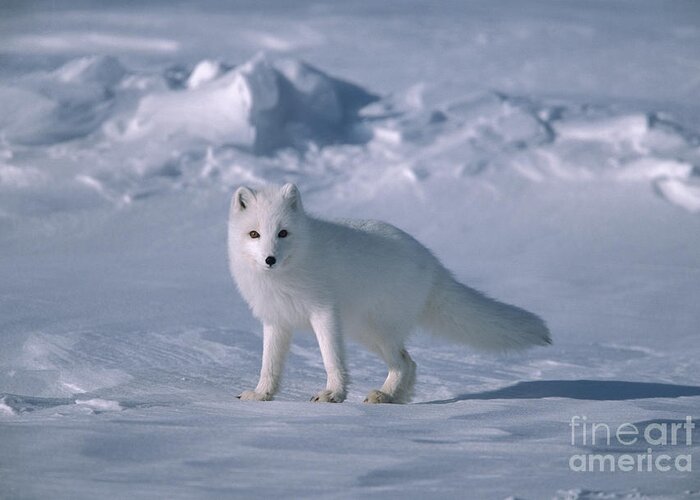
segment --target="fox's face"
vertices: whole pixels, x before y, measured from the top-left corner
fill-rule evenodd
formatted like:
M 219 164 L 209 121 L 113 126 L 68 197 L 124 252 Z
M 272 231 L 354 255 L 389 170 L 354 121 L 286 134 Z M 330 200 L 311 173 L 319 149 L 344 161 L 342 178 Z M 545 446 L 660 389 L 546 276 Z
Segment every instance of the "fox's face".
M 306 218 L 302 207 L 300 193 L 294 184 L 287 184 L 280 188 L 273 187 L 255 191 L 246 187 L 241 187 L 234 193 L 231 203 L 229 223 L 229 251 L 232 258 L 245 260 L 256 269 L 267 272 L 272 272 L 283 269 L 303 250 L 303 234 L 306 229 Z

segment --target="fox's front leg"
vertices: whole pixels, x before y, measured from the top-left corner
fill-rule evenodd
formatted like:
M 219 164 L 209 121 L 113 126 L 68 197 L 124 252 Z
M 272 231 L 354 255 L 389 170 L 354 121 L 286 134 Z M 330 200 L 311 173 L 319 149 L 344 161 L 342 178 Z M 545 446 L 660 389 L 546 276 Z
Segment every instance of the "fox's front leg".
M 263 324 L 263 347 L 262 364 L 259 382 L 254 390 L 245 391 L 237 397 L 242 400 L 250 400 L 267 401 L 272 400 L 279 387 L 286 356 L 289 350 L 291 337 L 291 330 L 277 326 Z
M 310 400 L 314 402 L 343 402 L 346 397 L 346 373 L 344 357 L 344 348 L 340 322 L 336 311 L 330 309 L 317 312 L 311 315 L 310 322 L 319 344 L 323 362 L 327 375 L 327 382 L 326 389 L 320 392 Z

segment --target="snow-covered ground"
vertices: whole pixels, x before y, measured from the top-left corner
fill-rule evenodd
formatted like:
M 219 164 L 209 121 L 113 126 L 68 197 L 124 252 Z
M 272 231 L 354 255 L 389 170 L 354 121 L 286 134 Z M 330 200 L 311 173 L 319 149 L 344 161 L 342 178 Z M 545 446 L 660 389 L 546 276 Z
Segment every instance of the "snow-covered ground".
M 700 461 L 698 428 L 675 444 L 635 444 L 571 441 L 571 418 L 602 424 L 669 425 L 700 416 L 700 10 L 696 1 L 609 2 L 367 1 L 346 3 L 293 2 L 113 2 L 96 6 L 86 1 L 0 2 L 0 498 L 53 498 L 402 497 L 569 499 L 692 498 L 700 496 L 699 462 L 689 471 L 582 472 L 571 470 L 571 456 L 590 453 L 694 455 Z M 420 370 L 414 405 L 362 405 L 363 394 L 382 383 L 384 363 L 354 345 L 348 346 L 352 385 L 348 402 L 338 405 L 311 404 L 306 400 L 324 384 L 323 366 L 312 335 L 296 336 L 281 395 L 272 403 L 240 402 L 234 395 L 255 385 L 261 356 L 260 330 L 228 276 L 225 245 L 228 199 L 236 185 L 290 181 L 301 186 L 307 209 L 325 217 L 368 217 L 388 220 L 416 236 L 467 284 L 542 315 L 553 329 L 554 346 L 508 357 L 488 356 L 418 335 L 408 347 Z

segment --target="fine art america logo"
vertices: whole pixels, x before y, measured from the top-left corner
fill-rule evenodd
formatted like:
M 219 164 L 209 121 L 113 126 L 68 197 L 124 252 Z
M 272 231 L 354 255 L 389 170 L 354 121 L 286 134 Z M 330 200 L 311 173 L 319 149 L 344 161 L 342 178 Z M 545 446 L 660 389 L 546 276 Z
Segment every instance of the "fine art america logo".
M 569 459 L 569 469 L 578 472 L 666 472 L 671 471 L 692 472 L 692 454 L 688 452 L 692 443 L 695 424 L 690 416 L 685 417 L 685 421 L 652 421 L 641 424 L 625 423 L 615 426 L 611 426 L 607 424 L 590 422 L 587 417 L 577 415 L 572 417 L 569 425 L 571 429 L 571 446 L 591 446 L 595 451 L 588 453 L 573 454 Z M 606 452 L 614 449 L 614 453 Z M 603 448 L 604 452 L 596 451 Z

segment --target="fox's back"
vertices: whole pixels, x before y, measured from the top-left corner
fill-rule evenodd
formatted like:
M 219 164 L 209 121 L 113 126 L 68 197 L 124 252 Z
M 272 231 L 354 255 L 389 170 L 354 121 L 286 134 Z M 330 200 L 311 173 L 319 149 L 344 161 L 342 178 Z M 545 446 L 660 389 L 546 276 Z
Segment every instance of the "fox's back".
M 382 274 L 393 271 L 406 271 L 413 268 L 419 269 L 432 268 L 438 261 L 427 248 L 407 233 L 388 223 L 376 220 L 362 220 L 346 219 L 335 222 L 316 220 L 312 227 L 316 240 L 321 242 L 322 250 L 338 270 L 346 268 L 355 273 L 365 269 Z
M 374 220 L 345 220 L 334 222 L 316 220 L 312 227 L 311 236 L 318 244 L 313 243 L 309 264 L 322 274 L 326 285 L 341 308 L 356 317 L 372 315 L 378 322 L 389 316 L 395 321 L 399 316 L 408 319 L 421 312 L 434 281 L 437 271 L 441 266 L 429 250 L 408 234 L 390 224 Z

